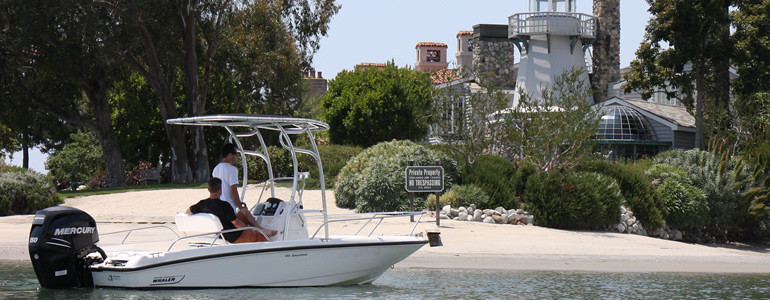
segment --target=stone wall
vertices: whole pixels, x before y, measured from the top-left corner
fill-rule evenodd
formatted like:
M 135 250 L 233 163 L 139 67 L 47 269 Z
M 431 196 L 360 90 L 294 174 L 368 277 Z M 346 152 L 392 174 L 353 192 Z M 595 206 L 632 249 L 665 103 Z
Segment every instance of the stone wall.
M 505 88 L 514 88 L 516 80 L 516 73 L 514 67 L 514 48 L 513 44 L 508 38 L 508 25 L 479 24 L 473 26 L 473 63 L 475 70 L 476 77 L 480 80 L 484 80 L 490 78 Z
M 610 82 L 618 81 L 620 77 L 620 14 L 619 0 L 593 0 L 593 13 L 597 20 L 597 29 L 596 40 L 593 44 L 593 87 L 597 90 L 594 96 L 595 104 L 607 100 L 607 89 Z

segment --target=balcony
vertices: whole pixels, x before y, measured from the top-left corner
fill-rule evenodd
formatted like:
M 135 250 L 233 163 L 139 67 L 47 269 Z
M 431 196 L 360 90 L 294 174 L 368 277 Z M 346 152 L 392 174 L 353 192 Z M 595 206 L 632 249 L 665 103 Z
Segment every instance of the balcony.
M 510 15 L 508 32 L 509 38 L 513 39 L 521 36 L 546 35 L 548 34 L 553 35 L 578 36 L 582 39 L 594 39 L 596 34 L 596 18 L 591 15 L 581 13 L 561 12 L 531 12 Z

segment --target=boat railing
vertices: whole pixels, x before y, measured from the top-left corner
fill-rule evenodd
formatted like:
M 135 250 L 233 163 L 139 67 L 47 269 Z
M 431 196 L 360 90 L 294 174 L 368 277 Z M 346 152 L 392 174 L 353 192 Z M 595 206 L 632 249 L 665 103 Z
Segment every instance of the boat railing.
M 168 226 L 164 225 L 157 225 L 153 226 L 150 226 L 139 228 L 130 229 L 100 234 L 100 236 L 104 236 L 109 235 L 124 233 L 126 234 L 120 244 L 123 245 L 132 233 L 136 231 L 148 230 L 150 229 L 165 228 L 169 230 L 178 238 L 180 238 L 178 233 L 173 229 Z
M 266 237 L 268 236 L 260 229 L 256 227 L 247 226 L 247 227 L 236 228 L 232 229 L 224 230 L 216 232 L 211 232 L 192 235 L 184 236 L 186 237 L 181 237 L 172 242 L 166 251 L 170 251 L 177 243 L 183 240 L 200 237 L 208 236 L 212 236 L 212 242 L 207 246 L 211 247 L 215 244 L 218 238 L 222 238 L 224 240 L 223 234 L 233 232 L 237 232 L 247 230 L 255 230 L 259 232 Z
M 387 212 L 365 213 L 359 213 L 352 215 L 329 215 L 330 220 L 326 221 L 319 226 L 310 238 L 314 239 L 318 234 L 322 228 L 331 223 L 336 223 L 356 221 L 367 221 L 358 230 L 354 235 L 358 235 L 371 223 L 376 220 L 376 223 L 366 236 L 370 238 L 379 226 L 385 219 L 412 216 L 419 216 L 412 227 L 408 235 L 413 235 L 416 228 L 425 212 L 421 211 L 411 211 L 409 212 Z M 359 217 L 347 217 L 349 216 L 361 216 Z M 330 218 L 343 218 L 341 219 L 332 219 Z

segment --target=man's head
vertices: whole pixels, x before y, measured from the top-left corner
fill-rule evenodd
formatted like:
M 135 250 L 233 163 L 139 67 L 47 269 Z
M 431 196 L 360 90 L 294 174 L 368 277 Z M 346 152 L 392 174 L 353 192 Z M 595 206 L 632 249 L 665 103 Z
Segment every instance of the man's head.
M 212 177 L 208 182 L 208 190 L 210 193 L 210 198 L 215 199 L 215 198 L 219 198 L 221 194 L 221 185 L 222 183 L 220 179 L 216 177 Z
M 235 161 L 234 160 L 237 154 L 236 147 L 231 143 L 227 143 L 222 146 L 220 155 L 222 159 L 222 160 L 227 161 L 231 163 Z M 232 155 L 232 158 L 229 156 Z

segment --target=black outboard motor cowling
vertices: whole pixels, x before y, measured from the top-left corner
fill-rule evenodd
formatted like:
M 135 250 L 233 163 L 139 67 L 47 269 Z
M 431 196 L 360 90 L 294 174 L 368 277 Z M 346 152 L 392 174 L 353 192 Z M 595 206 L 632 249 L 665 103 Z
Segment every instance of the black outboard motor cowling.
M 69 207 L 55 206 L 38 211 L 35 215 L 30 233 L 29 244 L 29 253 L 37 277 L 42 287 L 51 288 L 93 287 L 93 281 L 88 266 L 91 262 L 85 257 L 90 253 L 99 252 L 105 258 L 104 252 L 95 245 L 99 240 L 95 220 L 89 215 L 81 210 Z

